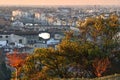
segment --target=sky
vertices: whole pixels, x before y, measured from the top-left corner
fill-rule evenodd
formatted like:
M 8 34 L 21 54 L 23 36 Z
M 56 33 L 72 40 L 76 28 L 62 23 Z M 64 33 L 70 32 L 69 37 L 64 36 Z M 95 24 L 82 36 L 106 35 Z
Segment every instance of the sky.
M 40 5 L 38 6 L 42 5 L 46 5 L 44 6 L 51 5 L 119 5 L 120 4 L 120 0 L 0 0 L 0 5 L 24 5 L 28 6 L 33 5 L 38 5 L 36 6 Z

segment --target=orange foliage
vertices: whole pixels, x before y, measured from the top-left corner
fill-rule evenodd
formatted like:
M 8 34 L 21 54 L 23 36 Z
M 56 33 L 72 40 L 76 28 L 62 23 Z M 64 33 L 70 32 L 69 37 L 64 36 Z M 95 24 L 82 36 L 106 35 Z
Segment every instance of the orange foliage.
M 9 53 L 6 55 L 8 59 L 8 64 L 13 67 L 17 68 L 21 66 L 22 66 L 23 62 L 24 64 L 24 60 L 27 56 L 27 53 L 19 53 L 16 51 L 15 51 L 11 54 Z
M 93 64 L 93 68 L 96 70 L 94 72 L 96 76 L 101 77 L 103 72 L 105 72 L 108 67 L 110 64 L 110 62 L 108 58 L 101 59 L 97 58 L 96 58 L 93 63 L 92 66 Z
M 68 39 L 69 40 L 72 36 L 73 38 L 73 32 L 71 31 L 67 32 L 66 33 L 66 39 Z

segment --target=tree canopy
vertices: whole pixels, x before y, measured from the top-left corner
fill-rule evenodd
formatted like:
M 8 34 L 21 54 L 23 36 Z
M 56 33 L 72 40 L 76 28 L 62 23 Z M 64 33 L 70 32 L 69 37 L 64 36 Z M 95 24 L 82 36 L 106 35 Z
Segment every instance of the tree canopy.
M 88 18 L 84 21 L 81 21 L 79 25 L 77 26 L 79 29 L 79 34 L 77 35 L 72 31 L 66 32 L 66 36 L 65 37 L 57 47 L 56 49 L 50 48 L 42 48 L 35 49 L 34 53 L 27 57 L 25 61 L 25 63 L 21 68 L 22 78 L 23 80 L 28 79 L 44 80 L 52 78 L 67 78 L 82 77 L 86 77 L 97 76 L 99 77 L 103 75 L 109 67 L 110 65 L 110 56 L 114 50 L 118 50 L 119 46 L 120 48 L 119 43 L 120 43 L 118 37 L 113 37 L 119 33 L 119 25 L 118 16 L 114 14 L 111 14 L 108 18 L 104 18 L 100 16 L 96 17 L 92 17 Z

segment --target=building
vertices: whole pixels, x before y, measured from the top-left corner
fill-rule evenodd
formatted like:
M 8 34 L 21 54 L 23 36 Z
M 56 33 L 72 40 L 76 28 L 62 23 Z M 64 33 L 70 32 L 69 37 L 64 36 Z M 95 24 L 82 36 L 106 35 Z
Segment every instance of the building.
M 0 35 L 0 41 L 6 41 L 8 45 L 9 44 L 16 46 L 20 46 L 28 44 L 27 43 L 27 39 L 24 37 L 13 34 L 5 33 L 1 34 Z

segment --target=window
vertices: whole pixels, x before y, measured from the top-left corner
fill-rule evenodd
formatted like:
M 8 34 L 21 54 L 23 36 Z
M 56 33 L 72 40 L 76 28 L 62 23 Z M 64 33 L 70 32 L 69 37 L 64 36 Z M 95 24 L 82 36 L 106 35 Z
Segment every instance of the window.
M 8 36 L 4 36 L 7 38 L 8 38 Z
M 29 45 L 30 41 L 29 39 L 27 43 L 28 43 Z
M 34 43 L 33 39 L 32 41 L 31 39 L 31 43 Z
M 21 40 L 20 38 L 19 43 L 22 43 L 22 39 Z
M 36 40 L 34 40 L 34 43 L 36 43 Z
M 8 40 L 5 41 L 8 43 Z
M 37 45 L 33 46 L 36 47 L 37 47 Z
M 1 36 L 0 36 L 1 39 L 3 37 Z

